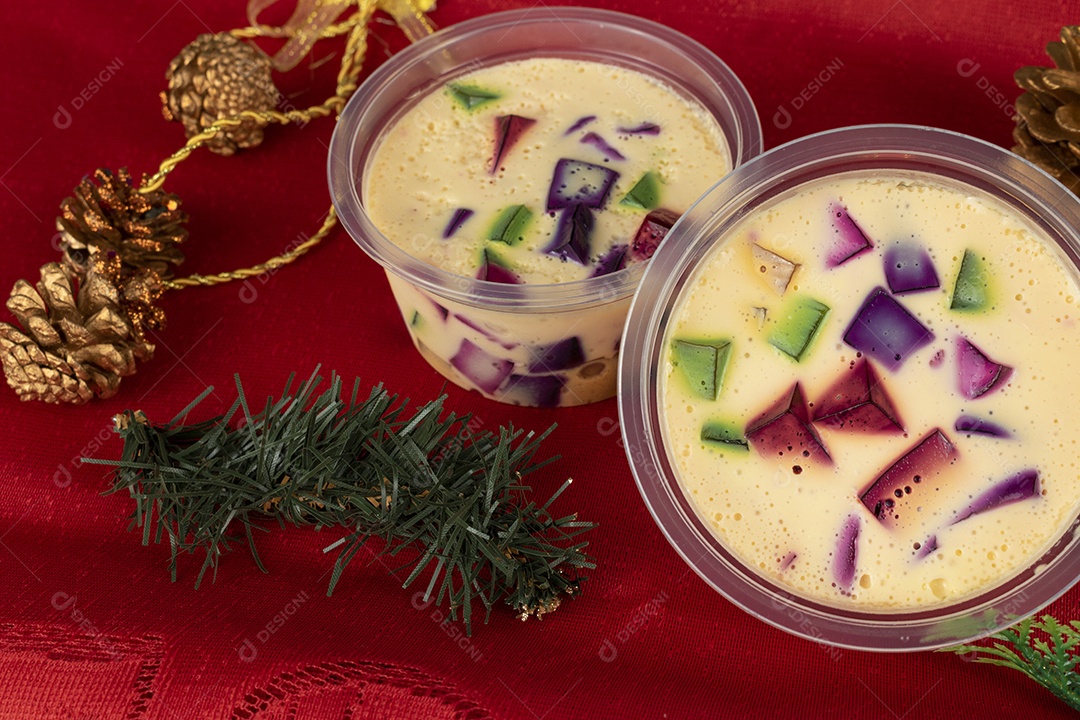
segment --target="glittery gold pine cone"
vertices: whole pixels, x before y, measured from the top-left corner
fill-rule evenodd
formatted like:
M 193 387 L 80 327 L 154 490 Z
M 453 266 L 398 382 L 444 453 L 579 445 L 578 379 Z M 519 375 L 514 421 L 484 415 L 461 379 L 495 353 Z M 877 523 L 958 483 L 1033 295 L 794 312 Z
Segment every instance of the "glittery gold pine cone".
M 188 238 L 188 232 L 183 226 L 189 215 L 179 209 L 180 201 L 177 196 L 160 191 L 142 194 L 137 191 L 126 168 L 121 168 L 115 175 L 107 169 L 98 169 L 91 178 L 86 176 L 74 190 L 74 196 L 66 198 L 61 204 L 61 214 L 57 219 L 57 228 L 61 233 L 61 247 L 66 265 L 81 277 L 86 272 L 91 248 L 115 252 L 123 263 L 133 268 L 149 268 L 163 278 L 172 277 L 171 266 L 183 263 L 184 255 L 177 246 Z
M 1043 168 L 1074 192 L 1080 192 L 1080 79 L 1080 26 L 1067 26 L 1061 29 L 1061 41 L 1048 43 L 1046 50 L 1056 66 L 1049 68 L 1030 66 L 1019 68 L 1014 76 L 1018 86 L 1025 91 L 1017 100 L 1018 123 L 1014 131 L 1014 152 Z
M 178 120 L 183 124 L 187 138 L 192 137 L 222 118 L 247 110 L 256 111 L 270 110 L 277 104 L 279 94 L 271 78 L 271 66 L 269 58 L 259 50 L 227 33 L 201 35 L 184 49 L 170 64 L 167 74 L 168 90 L 162 93 L 163 113 L 168 120 Z M 254 122 L 248 120 L 242 125 L 219 134 L 206 145 L 221 155 L 231 155 L 239 148 L 255 147 L 263 140 L 262 128 Z
M 22 327 L 0 322 L 0 358 L 8 383 L 22 399 L 82 404 L 96 396 L 106 398 L 115 394 L 122 378 L 134 373 L 137 360 L 148 360 L 155 347 L 146 341 L 144 328 L 159 326 L 165 317 L 153 304 L 161 292 L 159 279 L 155 291 L 152 280 L 156 275 L 151 271 L 140 271 L 118 286 L 121 264 L 118 257 L 101 258 L 95 250 L 82 280 L 69 268 L 56 262 L 41 266 L 41 278 L 36 287 L 21 279 L 15 284 L 7 305 Z

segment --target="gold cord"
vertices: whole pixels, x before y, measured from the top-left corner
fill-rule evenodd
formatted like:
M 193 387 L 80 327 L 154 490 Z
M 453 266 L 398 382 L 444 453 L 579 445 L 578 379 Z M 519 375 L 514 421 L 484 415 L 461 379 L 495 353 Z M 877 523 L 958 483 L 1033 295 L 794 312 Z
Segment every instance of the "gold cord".
M 377 6 L 376 0 L 358 0 L 356 13 L 345 21 L 325 28 L 319 34 L 320 39 L 348 34 L 335 94 L 322 103 L 303 110 L 277 111 L 245 111 L 218 120 L 201 132 L 190 137 L 184 146 L 162 161 L 157 172 L 144 178 L 138 191 L 143 194 L 154 192 L 162 187 L 168 174 L 195 151 L 224 131 L 250 121 L 264 127 L 274 123 L 285 125 L 293 123 L 305 123 L 316 118 L 340 114 L 348 99 L 358 87 L 358 80 L 367 48 L 367 27 Z M 163 282 L 166 288 L 175 290 L 198 285 L 214 285 L 257 276 L 293 262 L 320 243 L 336 225 L 338 219 L 332 205 L 320 229 L 306 241 L 284 253 L 252 267 L 208 275 L 192 275 Z M 229 31 L 236 37 L 282 37 L 288 34 L 281 28 L 260 25 Z

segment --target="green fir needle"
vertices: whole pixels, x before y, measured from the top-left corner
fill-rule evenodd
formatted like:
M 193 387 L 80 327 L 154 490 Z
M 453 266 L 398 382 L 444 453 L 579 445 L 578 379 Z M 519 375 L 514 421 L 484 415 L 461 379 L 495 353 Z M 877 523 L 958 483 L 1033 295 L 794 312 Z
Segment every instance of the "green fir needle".
M 171 550 L 170 571 L 175 582 L 180 552 L 205 554 L 195 587 L 210 569 L 215 577 L 221 557 L 242 534 L 258 567 L 266 571 L 255 545 L 255 531 L 266 532 L 274 523 L 337 529 L 345 534 L 323 551 L 338 551 L 326 594 L 332 594 L 348 564 L 371 537 L 384 539 L 378 554 L 403 558 L 394 572 L 403 574 L 405 588 L 428 572 L 425 597 L 447 607 L 451 618 L 461 616 L 471 634 L 473 601 L 483 603 L 486 621 L 494 604 L 503 599 L 523 619 L 555 611 L 564 595 L 576 595 L 583 580 L 576 571 L 596 566 L 578 536 L 596 526 L 570 515 L 557 518 L 549 513 L 551 502 L 571 484 L 568 479 L 544 505 L 536 505 L 521 477 L 556 459 L 534 460 L 540 445 L 554 427 L 539 435 L 511 428 L 469 434 L 469 417 L 444 412 L 445 395 L 405 415 L 407 403 L 378 385 L 361 401 L 359 379 L 345 400 L 341 378 L 333 374 L 328 390 L 317 395 L 318 369 L 294 391 L 292 375 L 279 399 L 270 398 L 254 413 L 237 376 L 237 398 L 225 416 L 185 425 L 186 416 L 212 391 L 210 387 L 167 424 L 154 425 L 140 412 L 126 411 L 116 417 L 116 431 L 125 441 L 121 460 L 83 460 L 116 467 L 112 493 L 126 489 L 136 503 L 131 526 L 141 528 L 144 545 L 167 538 Z

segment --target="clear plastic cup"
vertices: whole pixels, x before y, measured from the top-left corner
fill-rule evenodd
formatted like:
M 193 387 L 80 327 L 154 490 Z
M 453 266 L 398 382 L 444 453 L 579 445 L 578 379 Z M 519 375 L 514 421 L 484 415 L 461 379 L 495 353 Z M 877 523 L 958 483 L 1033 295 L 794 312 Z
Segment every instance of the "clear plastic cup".
M 733 72 L 704 46 L 667 27 L 629 15 L 596 9 L 543 6 L 487 15 L 447 28 L 418 42 L 391 58 L 366 80 L 344 109 L 331 142 L 328 169 L 333 202 L 343 225 L 360 247 L 385 268 L 389 282 L 415 346 L 431 365 L 456 384 L 499 401 L 524 405 L 576 405 L 610 398 L 615 392 L 622 325 L 645 264 L 632 265 L 610 275 L 565 283 L 509 285 L 456 275 L 414 258 L 382 234 L 369 217 L 362 194 L 364 172 L 382 136 L 416 101 L 456 77 L 486 65 L 539 56 L 577 58 L 627 67 L 652 76 L 703 105 L 717 119 L 727 142 L 730 160 L 735 167 L 762 150 L 759 118 L 745 89 Z M 550 347 L 571 335 L 579 336 L 582 350 L 573 367 L 559 372 L 534 371 L 533 347 Z M 420 335 L 411 324 L 418 308 L 437 311 L 442 318 L 438 331 Z M 471 363 L 481 366 L 471 380 L 457 368 Z
M 993 196 L 1051 238 L 1064 266 L 1077 278 L 1080 259 L 1080 200 L 1045 173 L 1005 150 L 968 136 L 931 128 L 894 125 L 843 128 L 803 138 L 777 148 L 736 169 L 704 195 L 676 224 L 648 267 L 627 319 L 619 379 L 619 409 L 625 447 L 639 490 L 655 521 L 680 555 L 711 586 L 753 616 L 796 635 L 835 646 L 874 651 L 928 650 L 969 641 L 998 631 L 1030 615 L 1062 595 L 1080 579 L 1080 545 L 1076 518 L 1047 552 L 1016 575 L 975 596 L 932 608 L 875 612 L 836 607 L 796 594 L 739 559 L 710 529 L 679 482 L 671 453 L 664 443 L 662 409 L 658 405 L 658 374 L 663 365 L 665 331 L 694 272 L 713 250 L 721 246 L 741 220 L 779 196 L 813 180 L 854 171 L 915 172 L 930 175 L 946 185 L 970 186 Z

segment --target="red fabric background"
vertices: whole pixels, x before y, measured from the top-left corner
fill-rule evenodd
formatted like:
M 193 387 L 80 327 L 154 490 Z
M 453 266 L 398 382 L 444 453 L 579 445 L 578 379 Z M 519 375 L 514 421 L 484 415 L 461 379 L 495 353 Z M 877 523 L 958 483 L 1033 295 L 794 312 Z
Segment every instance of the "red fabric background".
M 169 319 L 156 358 L 124 383 L 118 398 L 78 408 L 23 404 L 4 388 L 0 407 L 0 718 L 453 717 L 497 718 L 644 717 L 1066 717 L 1065 706 L 1018 674 L 940 654 L 881 655 L 835 650 L 784 634 L 744 614 L 690 573 L 658 531 L 640 500 L 617 438 L 615 401 L 556 411 L 504 407 L 450 386 L 448 404 L 491 430 L 506 423 L 538 429 L 560 422 L 547 447 L 564 458 L 533 480 L 542 495 L 571 475 L 577 481 L 556 507 L 602 524 L 590 539 L 598 564 L 580 597 L 541 622 L 520 623 L 502 609 L 466 643 L 451 637 L 380 562 L 353 563 L 332 599 L 324 596 L 330 557 L 319 552 L 333 534 L 277 530 L 261 543 L 270 574 L 262 575 L 244 550 L 225 557 L 217 581 L 193 590 L 199 560 L 183 558 L 178 583 L 169 582 L 166 546 L 141 547 L 139 535 L 125 531 L 132 503 L 125 496 L 101 496 L 109 481 L 99 467 L 78 465 L 79 456 L 119 457 L 120 443 L 108 431 L 113 413 L 139 407 L 155 420 L 168 419 L 209 384 L 217 388 L 206 411 L 222 409 L 232 396 L 232 373 L 240 372 L 252 397 L 277 392 L 291 370 L 308 373 L 316 363 L 423 401 L 437 396 L 444 382 L 412 349 L 379 269 L 339 230 L 302 262 L 250 285 L 192 289 L 166 297 Z M 714 2 L 611 0 L 599 4 L 665 22 L 715 49 L 744 80 L 761 113 L 767 147 L 815 131 L 856 123 L 896 121 L 939 126 L 1010 144 L 1011 72 L 1020 65 L 1048 63 L 1042 48 L 1070 18 L 1066 0 L 1019 3 L 1006 0 L 723 0 Z M 198 33 L 244 25 L 241 1 L 183 0 L 140 3 L 105 0 L 91 3 L 8 3 L 3 10 L 0 166 L 0 289 L 58 257 L 50 244 L 58 204 L 92 168 L 127 165 L 137 174 L 148 171 L 183 142 L 180 127 L 162 122 L 157 97 L 168 61 Z M 262 148 L 226 159 L 200 151 L 167 182 L 191 214 L 187 271 L 215 271 L 259 262 L 315 228 L 328 205 L 324 167 L 332 121 L 323 119 L 300 130 L 272 130 Z M 321 69 L 294 71 L 283 84 L 298 107 L 325 97 L 338 54 Z M 492 10 L 543 3 L 441 0 L 432 18 L 442 27 Z M 377 24 L 369 66 L 402 45 L 396 28 Z M 838 59 L 843 67 L 804 103 L 792 102 L 819 72 Z M 1080 618 L 1080 590 L 1049 608 L 1060 617 Z M 789 127 L 772 120 L 782 105 L 792 114 Z M 316 49 L 317 60 L 341 49 L 333 45 Z M 274 615 L 294 610 L 274 633 Z

